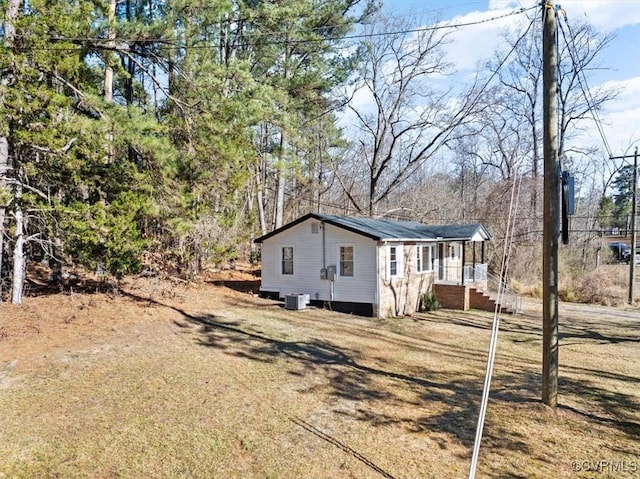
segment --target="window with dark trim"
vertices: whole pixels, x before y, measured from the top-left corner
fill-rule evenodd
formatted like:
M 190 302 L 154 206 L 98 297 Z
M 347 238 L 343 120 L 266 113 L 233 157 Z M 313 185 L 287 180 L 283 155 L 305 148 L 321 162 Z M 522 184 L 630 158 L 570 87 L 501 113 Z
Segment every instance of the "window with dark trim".
M 282 254 L 281 273 L 284 275 L 294 275 L 294 248 L 291 246 L 283 246 L 282 249 Z

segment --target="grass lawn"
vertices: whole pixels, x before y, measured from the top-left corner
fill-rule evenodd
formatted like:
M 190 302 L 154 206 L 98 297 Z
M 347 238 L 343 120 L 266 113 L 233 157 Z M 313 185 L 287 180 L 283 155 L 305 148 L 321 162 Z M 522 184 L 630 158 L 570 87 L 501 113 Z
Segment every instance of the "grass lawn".
M 183 285 L 150 280 L 129 283 L 118 295 L 57 295 L 27 299 L 22 309 L 0 304 L 0 478 L 459 478 L 467 476 L 475 432 L 492 323 L 491 313 L 442 311 L 408 318 L 377 320 L 318 310 L 286 311 L 279 304 L 209 284 Z M 541 405 L 541 306 L 528 302 L 523 315 L 503 317 L 477 477 L 524 478 L 640 477 L 640 311 L 561 305 L 560 406 L 554 410 Z

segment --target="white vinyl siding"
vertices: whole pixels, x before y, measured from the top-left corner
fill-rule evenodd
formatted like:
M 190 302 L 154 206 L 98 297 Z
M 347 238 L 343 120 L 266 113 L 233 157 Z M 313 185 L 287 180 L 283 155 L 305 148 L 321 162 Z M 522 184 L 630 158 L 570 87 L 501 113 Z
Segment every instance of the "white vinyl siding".
M 377 302 L 377 243 L 369 238 L 325 223 L 319 226 L 319 234 L 313 233 L 310 219 L 281 232 L 276 236 L 266 239 L 262 245 L 262 270 L 261 287 L 263 291 L 278 292 L 281 299 L 288 294 L 309 294 L 311 300 L 329 301 L 333 293 L 333 301 L 357 302 L 373 304 Z M 345 246 L 353 246 L 353 278 L 346 276 L 340 277 L 340 245 Z M 293 274 L 282 274 L 282 248 L 286 246 L 293 247 L 294 257 Z M 335 267 L 337 280 L 332 285 L 331 281 L 321 278 L 321 270 L 331 266 Z
M 416 272 L 429 272 L 433 271 L 434 259 L 434 245 L 416 245 L 417 257 L 417 263 Z
M 340 277 L 355 277 L 355 249 L 353 245 L 339 245 L 338 258 L 339 258 L 338 273 Z

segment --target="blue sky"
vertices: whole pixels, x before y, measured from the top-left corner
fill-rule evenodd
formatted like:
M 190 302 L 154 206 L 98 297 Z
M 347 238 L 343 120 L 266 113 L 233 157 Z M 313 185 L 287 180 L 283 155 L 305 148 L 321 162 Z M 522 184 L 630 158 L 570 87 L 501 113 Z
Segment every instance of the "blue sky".
M 634 146 L 640 146 L 640 0 L 567 0 L 556 2 L 566 11 L 569 24 L 583 20 L 593 25 L 601 33 L 612 33 L 615 37 L 601 59 L 601 64 L 608 69 L 586 79 L 590 87 L 596 87 L 603 84 L 620 90 L 619 97 L 608 104 L 600 116 L 605 134 L 614 155 L 622 154 Z M 538 4 L 536 0 L 386 0 L 383 8 L 397 16 L 421 19 L 426 23 L 432 23 L 434 18 L 451 23 L 461 23 L 484 20 L 504 14 L 515 9 L 532 7 Z M 455 61 L 459 73 L 471 72 L 482 62 L 492 55 L 500 43 L 500 35 L 508 26 L 516 26 L 520 22 L 529 22 L 523 14 L 466 28 L 453 35 L 453 43 L 447 47 L 449 59 Z M 586 138 L 599 138 L 594 126 L 593 131 L 586 134 Z M 529 11 L 526 15 L 540 15 L 540 8 Z

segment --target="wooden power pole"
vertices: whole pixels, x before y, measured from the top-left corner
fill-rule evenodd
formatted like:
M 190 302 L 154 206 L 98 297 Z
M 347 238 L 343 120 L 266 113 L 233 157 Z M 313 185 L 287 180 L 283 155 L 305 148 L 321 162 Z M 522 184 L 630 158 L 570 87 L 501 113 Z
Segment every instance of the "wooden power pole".
M 544 183 L 543 254 L 543 361 L 542 400 L 544 404 L 553 407 L 557 405 L 558 373 L 558 256 L 560 212 L 560 171 L 558 159 L 557 96 L 556 14 L 554 5 L 546 0 L 542 3 L 543 29 L 543 129 Z
M 635 263 L 637 236 L 637 224 L 636 220 L 637 214 L 637 189 L 638 187 L 637 182 L 638 174 L 637 170 L 638 166 L 638 148 L 636 146 L 634 156 L 632 189 L 632 207 L 631 230 L 631 242 L 630 271 L 629 294 L 628 303 L 633 305 L 635 300 Z
M 635 260 L 637 237 L 637 223 L 636 219 L 637 215 L 637 194 L 638 186 L 637 182 L 638 176 L 638 147 L 636 147 L 634 155 L 629 155 L 610 157 L 610 159 L 628 159 L 633 157 L 632 188 L 632 200 L 631 223 L 631 246 L 629 277 L 629 288 L 628 303 L 632 305 L 635 300 Z

